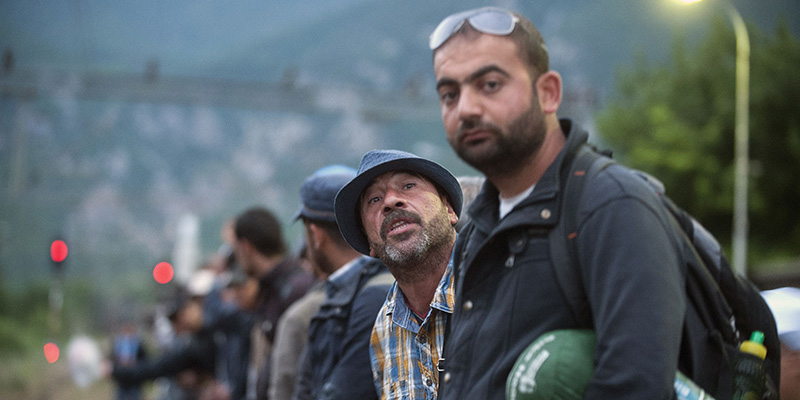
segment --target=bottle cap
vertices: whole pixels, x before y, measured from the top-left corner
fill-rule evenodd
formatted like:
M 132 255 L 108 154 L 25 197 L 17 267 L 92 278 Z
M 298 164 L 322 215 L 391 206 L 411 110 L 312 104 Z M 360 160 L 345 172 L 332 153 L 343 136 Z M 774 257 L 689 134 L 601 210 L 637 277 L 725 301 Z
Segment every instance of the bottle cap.
M 764 333 L 760 331 L 756 330 L 757 331 L 752 332 L 751 336 L 750 341 L 755 342 L 759 344 L 763 344 L 764 340 Z
M 766 357 L 767 349 L 763 344 L 764 336 L 763 332 L 759 331 L 754 331 L 751 335 L 751 339 L 747 341 L 742 342 L 740 349 L 742 352 L 751 354 L 763 359 Z

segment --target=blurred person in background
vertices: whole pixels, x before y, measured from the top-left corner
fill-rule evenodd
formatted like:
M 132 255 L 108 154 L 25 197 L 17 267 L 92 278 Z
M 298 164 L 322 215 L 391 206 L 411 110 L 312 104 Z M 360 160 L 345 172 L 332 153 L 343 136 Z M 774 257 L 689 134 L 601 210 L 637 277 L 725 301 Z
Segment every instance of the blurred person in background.
M 363 254 L 379 258 L 396 279 L 376 317 L 370 340 L 370 356 L 375 387 L 380 399 L 436 399 L 439 385 L 439 369 L 443 361 L 442 352 L 448 323 L 454 307 L 455 295 L 453 268 L 451 258 L 456 236 L 455 224 L 458 220 L 463 202 L 460 185 L 454 176 L 439 164 L 402 151 L 388 150 L 373 150 L 363 156 L 356 176 L 339 191 L 335 202 L 336 218 L 342 235 L 352 247 Z
M 203 285 L 209 286 L 208 293 L 205 297 L 203 310 L 204 320 L 204 328 L 212 331 L 217 353 L 216 362 L 215 398 L 227 398 L 233 400 L 240 400 L 245 398 L 247 383 L 247 366 L 249 358 L 250 338 L 254 317 L 252 312 L 241 307 L 229 285 L 234 275 L 240 272 L 230 247 L 224 243 L 219 249 L 196 274 Z
M 278 320 L 288 307 L 304 295 L 312 285 L 314 280 L 313 275 L 301 267 L 296 259 L 288 255 L 280 223 L 272 212 L 262 207 L 255 207 L 245 211 L 236 218 L 234 225 L 235 240 L 233 246 L 237 262 L 244 273 L 258 281 L 259 286 L 255 309 L 255 319 L 251 334 L 248 380 L 246 398 L 251 399 L 268 399 L 271 364 L 270 359 Z
M 461 187 L 463 196 L 463 201 L 462 210 L 467 210 L 480 191 L 485 180 L 485 176 L 459 176 L 457 179 Z M 456 225 L 456 230 L 459 231 L 464 227 L 469 220 L 469 213 L 463 213 L 460 217 Z
M 369 351 L 370 336 L 376 316 L 384 301 L 394 279 L 387 269 L 379 260 L 360 254 L 345 241 L 336 222 L 334 210 L 336 193 L 356 175 L 354 169 L 338 165 L 324 167 L 305 179 L 300 191 L 301 206 L 295 217 L 303 222 L 308 255 L 313 264 L 327 277 L 324 284 L 324 300 L 311 320 L 307 333 L 308 343 L 305 349 L 298 377 L 294 398 L 299 400 L 322 399 L 376 399 L 377 395 L 372 380 Z
M 174 377 L 184 398 L 197 398 L 214 380 L 216 350 L 211 330 L 203 328 L 203 293 L 190 293 L 190 291 L 180 288 L 169 302 L 167 315 L 177 336 L 173 344 L 157 357 L 138 361 L 132 364 L 113 363 L 107 372 L 119 386 L 134 386 L 161 377 Z
M 250 335 L 253 322 L 253 313 L 239 306 L 236 296 L 229 286 L 235 270 L 220 276 L 222 270 L 207 264 L 192 275 L 185 289 L 180 289 L 168 306 L 167 316 L 177 337 L 153 363 L 142 362 L 125 365 L 114 363 L 124 368 L 115 368 L 114 377 L 122 384 L 137 383 L 159 377 L 176 376 L 180 395 L 175 395 L 175 386 L 168 384 L 163 392 L 165 398 L 184 397 L 192 398 L 196 396 L 204 400 L 239 400 L 245 398 Z M 242 291 L 242 303 L 253 302 L 258 290 Z
M 122 325 L 118 334 L 114 337 L 111 358 L 112 364 L 124 367 L 132 366 L 146 359 L 147 356 L 143 341 L 137 330 L 137 326 L 131 322 L 127 322 Z M 116 389 L 116 400 L 140 400 L 142 397 L 140 383 L 132 384 L 128 385 L 120 383 Z
M 763 291 L 762 295 L 769 306 L 775 318 L 778 333 L 781 344 L 781 371 L 779 397 L 783 400 L 800 400 L 800 288 L 792 287 L 784 287 L 771 290 Z
M 206 277 L 210 279 L 210 287 L 204 301 L 204 313 L 207 321 L 215 320 L 218 315 L 223 315 L 239 307 L 232 299 L 225 297 L 225 289 L 231 278 L 233 271 L 237 266 L 232 248 L 226 244 L 222 244 L 217 251 L 212 254 L 201 267 L 198 271 Z
M 269 400 L 288 400 L 292 398 L 301 357 L 308 338 L 308 330 L 311 318 L 325 297 L 323 282 L 327 277 L 308 257 L 307 247 L 304 242 L 297 253 L 298 259 L 305 269 L 315 275 L 315 282 L 306 294 L 290 306 L 279 319 L 276 334 L 272 359 Z

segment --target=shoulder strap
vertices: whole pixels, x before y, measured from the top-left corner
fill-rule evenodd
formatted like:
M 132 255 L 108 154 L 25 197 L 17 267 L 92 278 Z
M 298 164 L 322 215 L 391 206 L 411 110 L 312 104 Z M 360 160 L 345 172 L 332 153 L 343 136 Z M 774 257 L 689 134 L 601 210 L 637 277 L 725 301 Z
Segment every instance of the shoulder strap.
M 584 187 L 587 180 L 613 163 L 610 158 L 602 156 L 584 145 L 575 155 L 573 160 L 566 159 L 565 162 L 572 161 L 568 168 L 563 171 L 560 176 L 562 191 L 560 199 L 560 220 L 550 233 L 549 244 L 551 256 L 551 263 L 558 283 L 563 295 L 571 310 L 575 319 L 581 327 L 590 329 L 594 326 L 578 263 L 576 242 L 577 234 L 577 214 Z

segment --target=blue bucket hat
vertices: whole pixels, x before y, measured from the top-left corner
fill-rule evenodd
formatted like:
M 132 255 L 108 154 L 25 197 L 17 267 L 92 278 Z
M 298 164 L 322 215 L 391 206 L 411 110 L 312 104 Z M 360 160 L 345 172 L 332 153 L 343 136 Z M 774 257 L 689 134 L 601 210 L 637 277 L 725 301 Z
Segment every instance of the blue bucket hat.
M 387 172 L 396 171 L 408 171 L 418 173 L 431 181 L 445 192 L 456 214 L 460 217 L 463 199 L 461 188 L 456 178 L 446 169 L 439 164 L 407 152 L 395 150 L 372 150 L 363 156 L 358 169 L 357 175 L 338 192 L 335 202 L 335 215 L 340 231 L 347 242 L 356 250 L 365 255 L 369 255 L 370 247 L 363 229 L 359 208 L 360 199 L 363 192 L 375 178 Z
M 295 215 L 294 220 L 302 218 L 318 221 L 335 223 L 334 206 L 335 199 L 338 191 L 356 175 L 356 170 L 352 168 L 341 165 L 331 165 L 319 169 L 310 176 L 306 178 L 300 190 L 301 206 Z

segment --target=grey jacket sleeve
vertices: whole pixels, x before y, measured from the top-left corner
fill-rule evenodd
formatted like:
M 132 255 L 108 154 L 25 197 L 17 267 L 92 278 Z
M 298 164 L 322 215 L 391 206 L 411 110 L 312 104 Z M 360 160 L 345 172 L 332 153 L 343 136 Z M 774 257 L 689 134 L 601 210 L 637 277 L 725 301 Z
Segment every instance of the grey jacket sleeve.
M 592 211 L 579 227 L 578 251 L 584 281 L 594 320 L 597 339 L 594 361 L 596 366 L 595 373 L 586 393 L 585 399 L 674 399 L 673 383 L 678 362 L 684 314 L 686 307 L 680 254 L 670 223 L 663 210 L 648 202 L 647 197 L 632 196 L 614 200 Z

